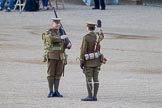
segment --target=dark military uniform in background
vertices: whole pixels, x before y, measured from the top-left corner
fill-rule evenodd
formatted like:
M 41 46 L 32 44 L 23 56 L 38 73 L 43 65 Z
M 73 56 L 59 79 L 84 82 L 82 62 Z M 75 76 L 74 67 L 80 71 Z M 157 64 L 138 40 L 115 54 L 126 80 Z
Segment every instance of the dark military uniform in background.
M 94 0 L 95 7 L 92 9 L 100 9 L 100 4 L 101 6 L 101 10 L 105 10 L 105 0 Z
M 98 53 L 100 54 L 100 41 L 102 41 L 104 37 L 103 33 L 101 31 L 100 33 L 98 32 L 90 31 L 88 34 L 83 37 L 82 46 L 81 45 L 80 60 L 81 68 L 82 68 L 84 73 L 85 73 L 87 85 L 88 95 L 89 96 L 81 100 L 84 101 L 97 101 L 97 94 L 99 86 L 99 82 L 98 77 L 100 69 L 101 64 L 100 57 L 92 59 L 86 60 L 85 59 L 85 54 L 89 54 Z M 96 24 L 92 23 L 87 23 L 87 27 L 95 27 Z M 92 94 L 92 80 L 93 78 L 94 86 L 94 94 Z
M 64 39 L 61 39 L 61 34 L 59 29 L 50 28 L 49 30 L 48 30 L 43 34 L 44 46 L 45 53 L 44 56 L 47 61 L 48 65 L 47 63 L 48 68 L 47 72 L 47 76 L 49 87 L 49 91 L 50 91 L 48 95 L 48 97 L 63 97 L 58 91 L 60 79 L 64 70 L 64 66 L 66 63 L 66 56 L 65 52 L 66 44 L 67 44 Z M 61 19 L 54 19 L 59 21 Z M 54 86 L 54 93 L 53 90 L 53 84 Z

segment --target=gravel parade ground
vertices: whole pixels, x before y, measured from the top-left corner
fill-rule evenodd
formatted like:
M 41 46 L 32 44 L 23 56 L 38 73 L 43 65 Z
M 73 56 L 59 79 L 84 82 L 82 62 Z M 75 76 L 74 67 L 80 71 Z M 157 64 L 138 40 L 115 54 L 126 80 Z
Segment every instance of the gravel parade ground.
M 51 18 L 54 17 L 53 10 L 33 12 L 22 12 L 21 14 L 17 11 L 8 12 L 0 11 L 0 88 L 0 108 L 162 108 L 162 8 L 156 7 L 133 5 L 107 5 L 106 10 L 105 11 L 99 10 L 93 10 L 89 7 L 84 5 L 65 3 L 65 9 L 63 10 L 60 3 L 57 12 L 58 16 L 62 19 L 62 23 L 66 32 L 71 40 L 73 45 L 71 50 L 67 50 L 68 58 L 68 64 L 65 68 L 65 77 L 62 77 L 60 87 L 60 91 L 64 97 L 62 98 L 47 98 L 48 88 L 47 77 L 47 64 L 42 62 L 43 58 L 43 49 L 41 35 L 44 32 L 51 26 Z M 98 94 L 98 102 L 82 102 L 81 99 L 87 96 L 85 76 L 79 66 L 79 61 L 76 60 L 80 53 L 80 48 L 83 36 L 87 33 L 85 23 L 88 21 L 96 22 L 100 18 L 103 23 L 103 30 L 106 38 L 101 42 L 102 48 L 102 52 L 108 59 L 107 64 L 102 65 L 99 77 L 100 82 L 100 86 Z

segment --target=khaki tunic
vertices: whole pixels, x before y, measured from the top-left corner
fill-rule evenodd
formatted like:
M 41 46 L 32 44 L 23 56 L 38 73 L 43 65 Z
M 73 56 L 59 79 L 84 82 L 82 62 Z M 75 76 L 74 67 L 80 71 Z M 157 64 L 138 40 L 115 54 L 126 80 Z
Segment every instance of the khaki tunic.
M 61 38 L 59 30 L 51 29 L 49 29 L 45 34 L 44 41 L 44 45 L 45 55 L 47 58 L 47 64 L 48 62 L 47 67 L 48 67 L 47 72 L 48 76 L 47 74 L 47 79 L 51 79 L 52 80 L 56 79 L 60 79 L 63 72 L 64 65 L 65 55 L 65 41 L 63 40 L 61 40 Z
M 89 60 L 85 60 L 84 57 L 85 53 L 86 54 L 97 52 L 100 52 L 100 41 L 102 41 L 104 37 L 103 33 L 101 31 L 100 33 L 96 32 L 91 32 L 89 33 L 83 37 L 82 46 L 81 44 L 80 60 L 81 63 L 85 62 L 85 66 L 84 70 L 83 70 L 86 76 L 88 81 L 91 82 L 91 81 L 93 77 L 94 82 L 98 82 L 98 73 L 100 69 L 101 63 L 100 58 L 93 59 Z M 96 44 L 97 39 L 98 37 L 98 41 L 99 41 L 97 45 L 97 47 Z M 95 47 L 95 45 L 96 46 L 96 50 Z

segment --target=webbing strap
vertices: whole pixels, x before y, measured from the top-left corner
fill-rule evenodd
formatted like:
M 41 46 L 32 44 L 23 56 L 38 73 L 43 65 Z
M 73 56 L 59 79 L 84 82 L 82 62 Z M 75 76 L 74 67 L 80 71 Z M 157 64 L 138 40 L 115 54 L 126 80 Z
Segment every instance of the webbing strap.
M 97 47 L 97 46 L 99 42 L 99 35 L 96 33 L 95 32 L 96 36 L 96 41 L 94 49 L 95 52 Z

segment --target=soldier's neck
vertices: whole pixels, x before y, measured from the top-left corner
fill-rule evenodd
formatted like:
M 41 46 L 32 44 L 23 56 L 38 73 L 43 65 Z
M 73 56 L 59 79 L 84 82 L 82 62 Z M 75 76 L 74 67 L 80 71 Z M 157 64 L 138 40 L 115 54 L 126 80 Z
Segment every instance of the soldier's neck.
M 88 33 L 94 33 L 96 31 L 92 30 L 94 31 L 88 31 Z

